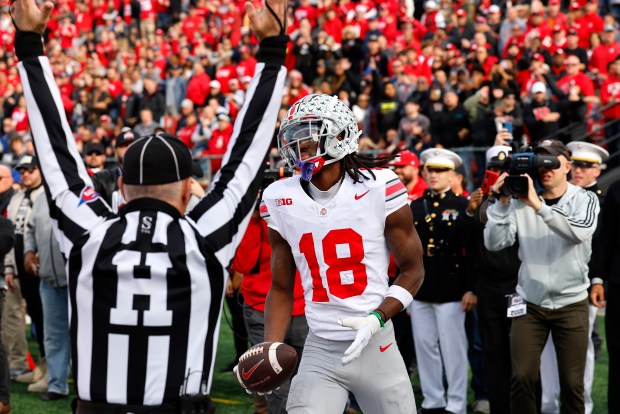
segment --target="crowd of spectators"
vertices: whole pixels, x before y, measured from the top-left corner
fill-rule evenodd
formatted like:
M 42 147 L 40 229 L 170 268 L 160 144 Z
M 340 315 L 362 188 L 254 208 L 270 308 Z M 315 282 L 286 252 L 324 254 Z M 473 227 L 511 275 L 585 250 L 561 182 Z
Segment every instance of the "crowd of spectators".
M 470 149 L 490 146 L 497 129 L 506 119 L 513 122 L 516 140 L 525 135 L 535 141 L 553 134 L 568 143 L 620 115 L 620 65 L 616 65 L 618 28 L 613 6 L 599 5 L 596 0 L 532 2 L 527 4 L 484 1 L 314 0 L 291 0 L 288 18 L 289 52 L 286 64 L 289 70 L 283 109 L 313 91 L 337 95 L 352 108 L 364 132 L 360 149 L 393 151 L 408 148 L 417 153 L 431 146 L 451 147 L 464 158 L 468 179 L 473 180 L 471 168 L 474 157 L 481 175 L 485 152 Z M 59 0 L 46 36 L 48 56 L 61 91 L 64 107 L 79 148 L 92 141 L 101 142 L 108 156 L 113 154 L 113 139 L 123 127 L 129 126 L 140 136 L 161 127 L 183 140 L 197 158 L 216 158 L 224 153 L 255 66 L 256 39 L 250 32 L 242 0 L 192 1 L 148 0 Z M 14 29 L 7 5 L 0 14 L 0 102 L 2 162 L 12 164 L 23 154 L 33 151 L 13 47 Z M 612 123 L 589 137 L 597 144 L 620 133 L 620 124 Z M 217 171 L 219 162 L 202 163 L 206 170 Z

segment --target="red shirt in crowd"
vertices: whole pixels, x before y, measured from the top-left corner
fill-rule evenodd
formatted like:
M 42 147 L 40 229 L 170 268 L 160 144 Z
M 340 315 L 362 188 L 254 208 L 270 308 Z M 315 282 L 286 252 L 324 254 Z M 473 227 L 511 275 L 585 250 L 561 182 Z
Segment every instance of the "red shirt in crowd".
M 211 139 L 210 139 L 208 144 L 209 148 L 203 152 L 206 155 L 223 155 L 226 151 L 230 140 L 232 135 L 233 127 L 231 124 L 226 129 L 222 130 L 218 128 L 213 130 Z M 218 158 L 213 158 L 211 161 L 211 170 L 214 175 L 220 168 L 222 163 L 222 158 L 220 157 Z
M 317 13 L 317 8 L 311 5 L 307 5 L 305 6 L 301 6 L 295 9 L 294 14 L 295 20 L 298 22 L 305 18 L 307 18 L 312 27 L 315 27 L 316 23 Z
M 73 39 L 77 37 L 77 28 L 74 24 L 68 23 L 70 24 L 63 24 L 59 26 L 59 33 L 61 41 L 61 49 L 69 49 L 73 47 Z
M 189 80 L 186 93 L 186 98 L 190 100 L 197 106 L 203 106 L 205 99 L 209 92 L 209 84 L 211 79 L 207 73 L 203 73 L 199 75 L 195 75 Z
M 85 12 L 77 11 L 75 18 L 75 25 L 78 33 L 86 33 L 92 31 L 93 23 L 92 18 L 89 12 Z M 131 17 L 131 15 L 128 16 Z
M 257 61 L 254 57 L 250 55 L 245 59 L 240 61 L 236 66 L 237 77 L 241 78 L 247 76 L 253 77 L 255 72 L 256 64 L 257 66 Z
M 235 256 L 231 270 L 243 274 L 241 289 L 245 303 L 253 309 L 264 312 L 266 297 L 270 289 L 272 281 L 270 264 L 272 251 L 268 241 L 268 228 L 265 221 L 255 214 L 251 219 L 248 227 Z M 292 316 L 304 315 L 305 304 L 300 276 L 297 271 L 295 278 Z
M 408 192 L 408 201 L 410 202 L 419 198 L 422 197 L 422 196 L 428 187 L 427 183 L 422 177 L 418 177 L 418 179 L 415 185 Z
M 590 46 L 590 39 L 591 35 L 595 32 L 602 33 L 604 29 L 604 22 L 603 18 L 596 13 L 589 14 L 585 14 L 575 22 L 581 27 L 579 31 L 580 37 L 579 46 L 588 49 Z
M 229 79 L 237 79 L 237 67 L 233 63 L 229 65 L 224 65 L 218 68 L 215 74 L 215 79 L 221 83 L 221 89 L 222 93 L 226 94 L 230 92 L 229 83 Z
M 576 85 L 580 87 L 581 93 L 585 96 L 594 96 L 595 89 L 592 80 L 585 74 L 581 72 L 573 76 L 566 75 L 560 79 L 557 83 L 557 85 L 564 93 L 568 94 L 571 86 Z
M 620 100 L 620 77 L 614 74 L 610 74 L 610 76 L 605 80 L 600 89 L 600 96 L 603 106 L 607 106 L 611 100 Z M 620 103 L 603 112 L 604 117 L 607 119 L 613 119 L 620 118 Z
M 15 132 L 26 132 L 29 127 L 28 119 L 26 110 L 18 107 L 15 107 L 11 115 L 11 118 L 15 124 Z
M 336 17 L 331 20 L 327 20 L 324 24 L 323 28 L 325 31 L 327 33 L 333 37 L 335 42 L 340 44 L 342 41 L 342 33 L 343 25 L 341 20 Z
M 190 149 L 192 149 L 194 145 L 194 141 L 193 143 L 192 138 L 198 127 L 198 123 L 194 123 L 193 125 L 187 125 L 177 131 L 176 136 Z
M 184 19 L 181 25 L 181 29 L 182 31 L 190 42 L 193 40 L 203 18 L 197 14 L 192 17 L 188 17 Z
M 140 19 L 143 20 L 155 20 L 156 16 L 156 13 L 154 5 L 152 0 L 140 0 Z
M 620 45 L 615 42 L 611 44 L 602 44 L 594 49 L 591 56 L 589 64 L 590 70 L 597 69 L 599 73 L 603 74 L 607 74 L 607 66 L 610 62 L 614 61 L 616 57 L 620 54 Z

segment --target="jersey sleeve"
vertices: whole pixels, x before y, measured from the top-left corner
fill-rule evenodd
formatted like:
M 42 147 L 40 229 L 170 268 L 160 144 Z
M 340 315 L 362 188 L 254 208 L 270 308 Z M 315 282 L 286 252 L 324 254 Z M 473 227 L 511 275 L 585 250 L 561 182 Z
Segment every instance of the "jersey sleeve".
M 261 217 L 266 223 L 268 227 L 276 231 L 284 237 L 284 233 L 278 220 L 278 215 L 274 199 L 270 197 L 271 190 L 271 186 L 265 190 L 263 194 L 263 198 L 260 205 L 260 213 Z
M 223 159 L 222 167 L 215 176 L 210 191 L 188 214 L 188 218 L 195 223 L 197 229 L 215 251 L 222 264 L 227 264 L 232 258 L 249 222 L 249 218 L 255 207 L 256 199 L 262 180 L 265 158 L 270 147 L 281 102 L 282 93 L 287 71 L 283 65 L 286 53 L 287 36 L 277 36 L 261 40 L 258 56 L 259 63 L 246 95 L 244 104 L 235 121 L 232 136 Z
M 55 82 L 53 73 L 48 59 L 44 54 L 41 36 L 35 33 L 18 31 L 15 41 L 15 50 L 20 60 L 18 67 L 27 107 L 28 115 L 35 147 L 50 206 L 50 217 L 56 221 L 57 235 L 61 249 L 66 256 L 74 243 L 99 224 L 113 216 L 108 206 L 94 191 L 91 179 L 87 172 L 78 150 L 64 111 L 59 89 Z
M 406 188 L 395 173 L 390 170 L 383 170 L 382 174 L 385 178 L 385 215 L 386 217 L 407 204 L 408 198 Z

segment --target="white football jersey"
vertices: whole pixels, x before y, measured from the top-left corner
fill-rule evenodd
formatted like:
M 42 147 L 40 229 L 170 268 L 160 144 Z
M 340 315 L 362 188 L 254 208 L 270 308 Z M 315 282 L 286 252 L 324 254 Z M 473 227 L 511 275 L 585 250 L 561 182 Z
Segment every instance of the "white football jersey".
M 389 251 L 384 234 L 386 217 L 403 206 L 407 206 L 407 191 L 394 172 L 387 169 L 375 169 L 375 177 L 356 184 L 347 174 L 334 198 L 323 206 L 308 196 L 301 186 L 299 175 L 273 183 L 264 192 L 260 210 L 269 227 L 277 231 L 289 244 L 302 280 L 306 305 L 306 317 L 311 331 L 320 337 L 333 340 L 352 340 L 355 336 L 355 330 L 338 325 L 338 319 L 354 316 L 365 316 L 379 306 L 388 290 L 388 277 Z

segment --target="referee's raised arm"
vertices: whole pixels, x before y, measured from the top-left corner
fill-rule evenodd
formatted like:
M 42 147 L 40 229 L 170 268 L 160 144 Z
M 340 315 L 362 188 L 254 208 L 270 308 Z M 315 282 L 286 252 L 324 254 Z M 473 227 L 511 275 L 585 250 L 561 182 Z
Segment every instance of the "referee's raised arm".
M 247 226 L 253 208 L 263 175 L 264 160 L 271 143 L 278 113 L 280 108 L 286 71 L 284 63 L 288 38 L 285 34 L 286 8 L 286 1 L 270 1 L 271 9 L 267 7 L 257 11 L 250 3 L 246 3 L 246 8 L 253 30 L 261 41 L 257 57 L 258 63 L 254 77 L 248 89 L 243 107 L 239 113 L 234 126 L 233 135 L 223 160 L 223 166 L 215 177 L 211 190 L 188 215 L 197 225 L 198 231 L 205 237 L 223 263 L 230 262 Z
M 113 216 L 108 207 L 96 194 L 92 188 L 92 183 L 78 151 L 64 112 L 59 90 L 57 86 L 48 60 L 45 55 L 41 36 L 47 24 L 54 3 L 46 2 L 40 7 L 32 0 L 18 0 L 13 3 L 14 19 L 16 25 L 15 50 L 20 61 L 18 67 L 26 101 L 31 131 L 50 202 L 51 217 L 57 220 L 60 235 L 59 241 L 64 254 L 68 254 L 68 249 L 81 237 L 95 226 Z

